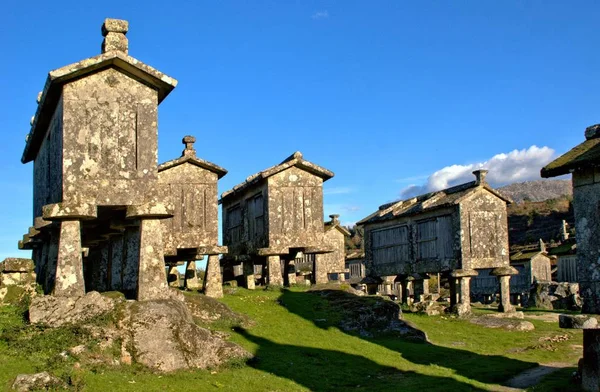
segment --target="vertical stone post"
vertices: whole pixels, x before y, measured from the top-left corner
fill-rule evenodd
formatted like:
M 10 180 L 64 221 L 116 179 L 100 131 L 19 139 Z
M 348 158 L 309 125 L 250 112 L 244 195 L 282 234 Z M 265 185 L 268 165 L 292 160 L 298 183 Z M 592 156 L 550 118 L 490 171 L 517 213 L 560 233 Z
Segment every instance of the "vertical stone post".
M 200 283 L 197 274 L 196 264 L 195 260 L 191 260 L 187 262 L 186 268 L 184 284 L 186 289 L 191 290 L 198 290 L 200 287 Z
M 169 267 L 169 272 L 167 277 L 167 281 L 170 287 L 177 288 L 181 287 L 180 286 L 180 275 L 176 265 L 173 265 Z
M 338 282 L 341 283 L 345 282 L 345 271 L 341 271 L 343 272 L 338 273 Z
M 255 288 L 254 264 L 252 259 L 247 259 L 243 261 L 243 270 L 245 287 L 250 290 L 254 290 Z
M 580 361 L 579 371 L 580 371 L 582 383 L 582 389 L 586 391 L 596 391 L 600 390 L 600 329 L 589 329 L 587 328 L 583 330 L 583 357 Z
M 427 296 L 428 294 L 429 296 L 430 292 L 429 286 L 430 280 L 428 275 L 422 275 L 423 277 L 422 283 L 423 287 L 423 295 Z
M 209 255 L 208 260 L 206 272 L 204 282 L 204 292 L 206 296 L 214 298 L 219 298 L 223 297 L 222 276 L 220 266 L 220 261 L 218 255 Z
M 123 265 L 124 267 L 123 254 L 123 235 L 116 236 L 112 236 L 110 240 L 111 271 L 110 282 L 109 286 L 111 290 L 121 291 L 123 286 L 122 283 Z
M 161 299 L 167 297 L 167 280 L 165 274 L 162 234 L 162 227 L 159 219 L 142 219 L 140 224 L 139 263 L 139 269 L 137 295 L 137 300 L 144 300 Z
M 316 254 L 315 256 L 314 269 L 313 267 L 314 283 L 317 284 L 321 284 L 328 283 L 328 280 L 326 266 L 326 259 L 323 254 Z
M 268 285 L 275 286 L 283 286 L 283 277 L 281 269 L 281 263 L 279 255 L 272 255 L 267 257 L 268 281 Z
M 500 303 L 498 308 L 500 312 L 505 312 L 505 313 L 514 311 L 514 307 L 510 304 L 510 277 L 513 275 L 517 275 L 518 271 L 513 267 L 509 266 L 499 267 L 493 270 L 492 270 L 491 274 L 498 277 L 499 281 L 500 291 Z
M 456 292 L 457 291 L 458 295 L 457 304 L 451 309 L 460 317 L 465 316 L 471 313 L 470 294 L 470 283 L 471 277 L 478 275 L 478 272 L 474 270 L 453 270 L 450 275 L 456 280 L 455 287 Z
M 56 296 L 81 296 L 85 295 L 85 287 L 83 275 L 83 270 L 81 240 L 81 225 L 79 220 L 64 220 L 59 223 L 58 252 L 56 262 L 56 269 L 54 286 L 52 294 Z
M 295 285 L 297 283 L 296 280 L 295 261 L 294 259 L 290 259 L 285 262 L 286 266 L 286 270 L 287 276 L 286 275 L 287 282 L 289 286 Z
M 135 225 L 130 225 L 126 227 L 123 240 L 122 259 L 121 286 L 123 292 L 128 299 L 135 299 L 137 295 L 137 290 L 139 269 L 140 237 L 140 232 L 139 221 L 135 221 Z

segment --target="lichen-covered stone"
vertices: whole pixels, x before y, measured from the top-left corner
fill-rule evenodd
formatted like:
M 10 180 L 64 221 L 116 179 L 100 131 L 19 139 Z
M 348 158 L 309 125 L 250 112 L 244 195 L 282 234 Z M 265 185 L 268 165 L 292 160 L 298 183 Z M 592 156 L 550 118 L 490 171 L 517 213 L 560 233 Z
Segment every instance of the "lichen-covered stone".
M 11 389 L 19 392 L 23 392 L 43 390 L 48 390 L 63 389 L 67 387 L 63 381 L 47 372 L 39 372 L 41 373 L 29 374 L 19 374 L 13 382 Z
M 589 316 L 585 315 L 572 315 L 561 314 L 559 317 L 559 324 L 560 328 L 571 329 L 580 329 L 597 328 L 598 324 L 598 320 L 594 317 Z
M 8 273 L 21 272 L 32 272 L 34 269 L 34 265 L 32 259 L 20 258 L 14 258 L 10 257 L 4 259 L 0 265 L 0 272 Z
M 29 319 L 32 324 L 43 324 L 52 327 L 58 327 L 69 324 L 80 324 L 111 311 L 115 308 L 115 301 L 96 292 L 92 291 L 82 296 L 76 297 L 38 296 L 33 299 L 29 308 Z

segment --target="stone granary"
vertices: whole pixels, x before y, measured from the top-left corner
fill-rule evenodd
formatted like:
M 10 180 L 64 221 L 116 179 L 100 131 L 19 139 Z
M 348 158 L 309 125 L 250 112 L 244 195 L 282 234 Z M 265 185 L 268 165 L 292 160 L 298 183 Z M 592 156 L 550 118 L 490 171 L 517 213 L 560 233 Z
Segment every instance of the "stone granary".
M 452 308 L 461 315 L 470 312 L 470 281 L 480 268 L 494 268 L 494 275 L 499 277 L 502 294 L 501 310 L 508 311 L 512 309 L 509 298 L 509 277 L 517 272 L 509 264 L 508 230 L 506 206 L 510 201 L 490 187 L 485 180 L 486 169 L 473 172 L 477 180 L 443 190 L 383 205 L 375 212 L 356 224 L 364 227 L 365 262 L 368 276 L 381 278 L 391 286 L 394 281 L 402 281 L 403 301 L 407 301 L 409 285 L 426 288 L 430 273 L 442 273 L 450 280 L 451 302 Z
M 340 223 L 338 214 L 330 215 L 331 220 L 324 222 L 324 237 L 326 242 L 334 251 L 330 253 L 323 254 L 321 257 L 324 264 L 324 272 L 327 276 L 327 281 L 336 281 L 341 282 L 345 281 L 345 274 L 347 269 L 345 265 L 345 239 L 351 235 L 349 231 Z M 294 261 L 295 273 L 290 273 L 290 283 L 293 283 L 298 273 L 298 279 L 303 279 L 306 273 L 313 275 L 316 254 L 304 254 Z
M 513 277 L 510 281 L 511 303 L 519 305 L 527 305 L 531 285 L 535 282 L 548 282 L 552 280 L 551 273 L 551 258 L 549 257 L 544 243 L 540 240 L 539 245 L 534 248 L 526 248 L 510 254 L 510 265 L 518 271 L 518 275 Z M 471 297 L 483 302 L 487 302 L 493 298 L 498 292 L 498 280 L 492 275 L 493 269 L 479 269 L 479 275 L 473 278 L 471 282 Z
M 543 168 L 540 175 L 545 178 L 553 177 L 572 173 L 573 195 L 573 204 L 575 219 L 575 228 L 577 244 L 577 271 L 580 293 L 583 303 L 582 313 L 600 314 L 600 174 L 600 123 L 586 128 L 585 133 L 585 141 L 575 147 Z
M 159 185 L 157 155 L 157 107 L 176 86 L 177 81 L 128 55 L 128 21 L 107 18 L 102 26 L 103 41 L 101 54 L 50 72 L 43 90 L 38 97 L 38 107 L 32 121 L 22 158 L 23 164 L 33 161 L 34 179 L 33 202 L 34 224 L 19 245 L 24 249 L 32 249 L 38 281 L 46 292 L 59 296 L 82 296 L 87 291 L 119 290 L 128 297 L 142 300 L 167 297 L 161 219 L 172 217 L 172 209 Z
M 162 220 L 165 263 L 172 267 L 187 262 L 185 281 L 186 288 L 197 289 L 198 285 L 195 261 L 208 255 L 208 267 L 204 281 L 206 295 L 214 297 L 222 297 L 222 287 L 221 272 L 219 266 L 219 254 L 227 253 L 227 248 L 218 245 L 218 199 L 217 182 L 228 172 L 221 167 L 197 157 L 194 145 L 196 139 L 192 136 L 185 136 L 182 141 L 186 145 L 181 157 L 164 163 L 158 166 L 158 182 L 163 189 L 162 193 L 169 196 L 174 207 L 173 217 Z
M 223 209 L 223 241 L 229 251 L 228 256 L 221 261 L 225 264 L 236 264 L 243 263 L 246 287 L 254 288 L 254 264 L 263 265 L 266 269 L 266 283 L 273 285 L 283 285 L 289 278 L 288 272 L 292 271 L 294 261 L 300 253 L 316 255 L 314 274 L 316 283 L 327 282 L 327 267 L 324 255 L 334 250 L 326 240 L 323 222 L 323 182 L 333 177 L 334 173 L 304 159 L 300 152 L 296 152 L 281 163 L 251 176 L 242 183 L 223 193 L 220 201 Z

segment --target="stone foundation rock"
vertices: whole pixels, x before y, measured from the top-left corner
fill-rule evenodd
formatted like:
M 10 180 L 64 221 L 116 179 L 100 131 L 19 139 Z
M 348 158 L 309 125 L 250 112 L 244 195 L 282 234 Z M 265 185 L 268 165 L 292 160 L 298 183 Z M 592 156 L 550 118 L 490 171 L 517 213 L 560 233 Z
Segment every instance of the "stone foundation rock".
M 514 331 L 530 331 L 535 329 L 534 325 L 530 322 L 516 319 L 507 318 L 503 318 L 484 316 L 479 317 L 471 318 L 470 322 L 474 324 L 482 326 L 488 328 L 499 328 Z
M 557 309 L 572 310 L 581 310 L 582 305 L 582 301 L 579 295 L 579 287 L 578 283 L 559 282 L 537 282 L 532 285 L 529 297 L 528 307 L 551 310 Z
M 415 303 L 410 306 L 410 311 L 414 313 L 423 313 L 429 316 L 433 316 L 443 314 L 446 310 L 448 308 L 441 303 L 434 300 L 424 301 Z
M 564 315 L 560 314 L 559 317 L 559 324 L 560 328 L 573 329 L 580 329 L 597 328 L 598 324 L 597 319 L 591 316 L 583 315 Z
M 52 327 L 58 327 L 69 324 L 79 324 L 84 323 L 96 317 L 114 311 L 116 300 L 104 296 L 97 292 L 93 291 L 81 297 L 38 296 L 33 299 L 30 306 L 29 311 L 30 322 L 33 324 L 43 324 Z

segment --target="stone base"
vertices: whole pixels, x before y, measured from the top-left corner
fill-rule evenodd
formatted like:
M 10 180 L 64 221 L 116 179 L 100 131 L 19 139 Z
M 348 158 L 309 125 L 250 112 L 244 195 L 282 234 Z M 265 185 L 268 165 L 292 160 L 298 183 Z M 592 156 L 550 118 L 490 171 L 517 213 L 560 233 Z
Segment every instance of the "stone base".
M 459 317 L 466 317 L 470 315 L 471 313 L 471 307 L 469 303 L 459 303 L 452 307 L 452 313 L 456 314 Z

